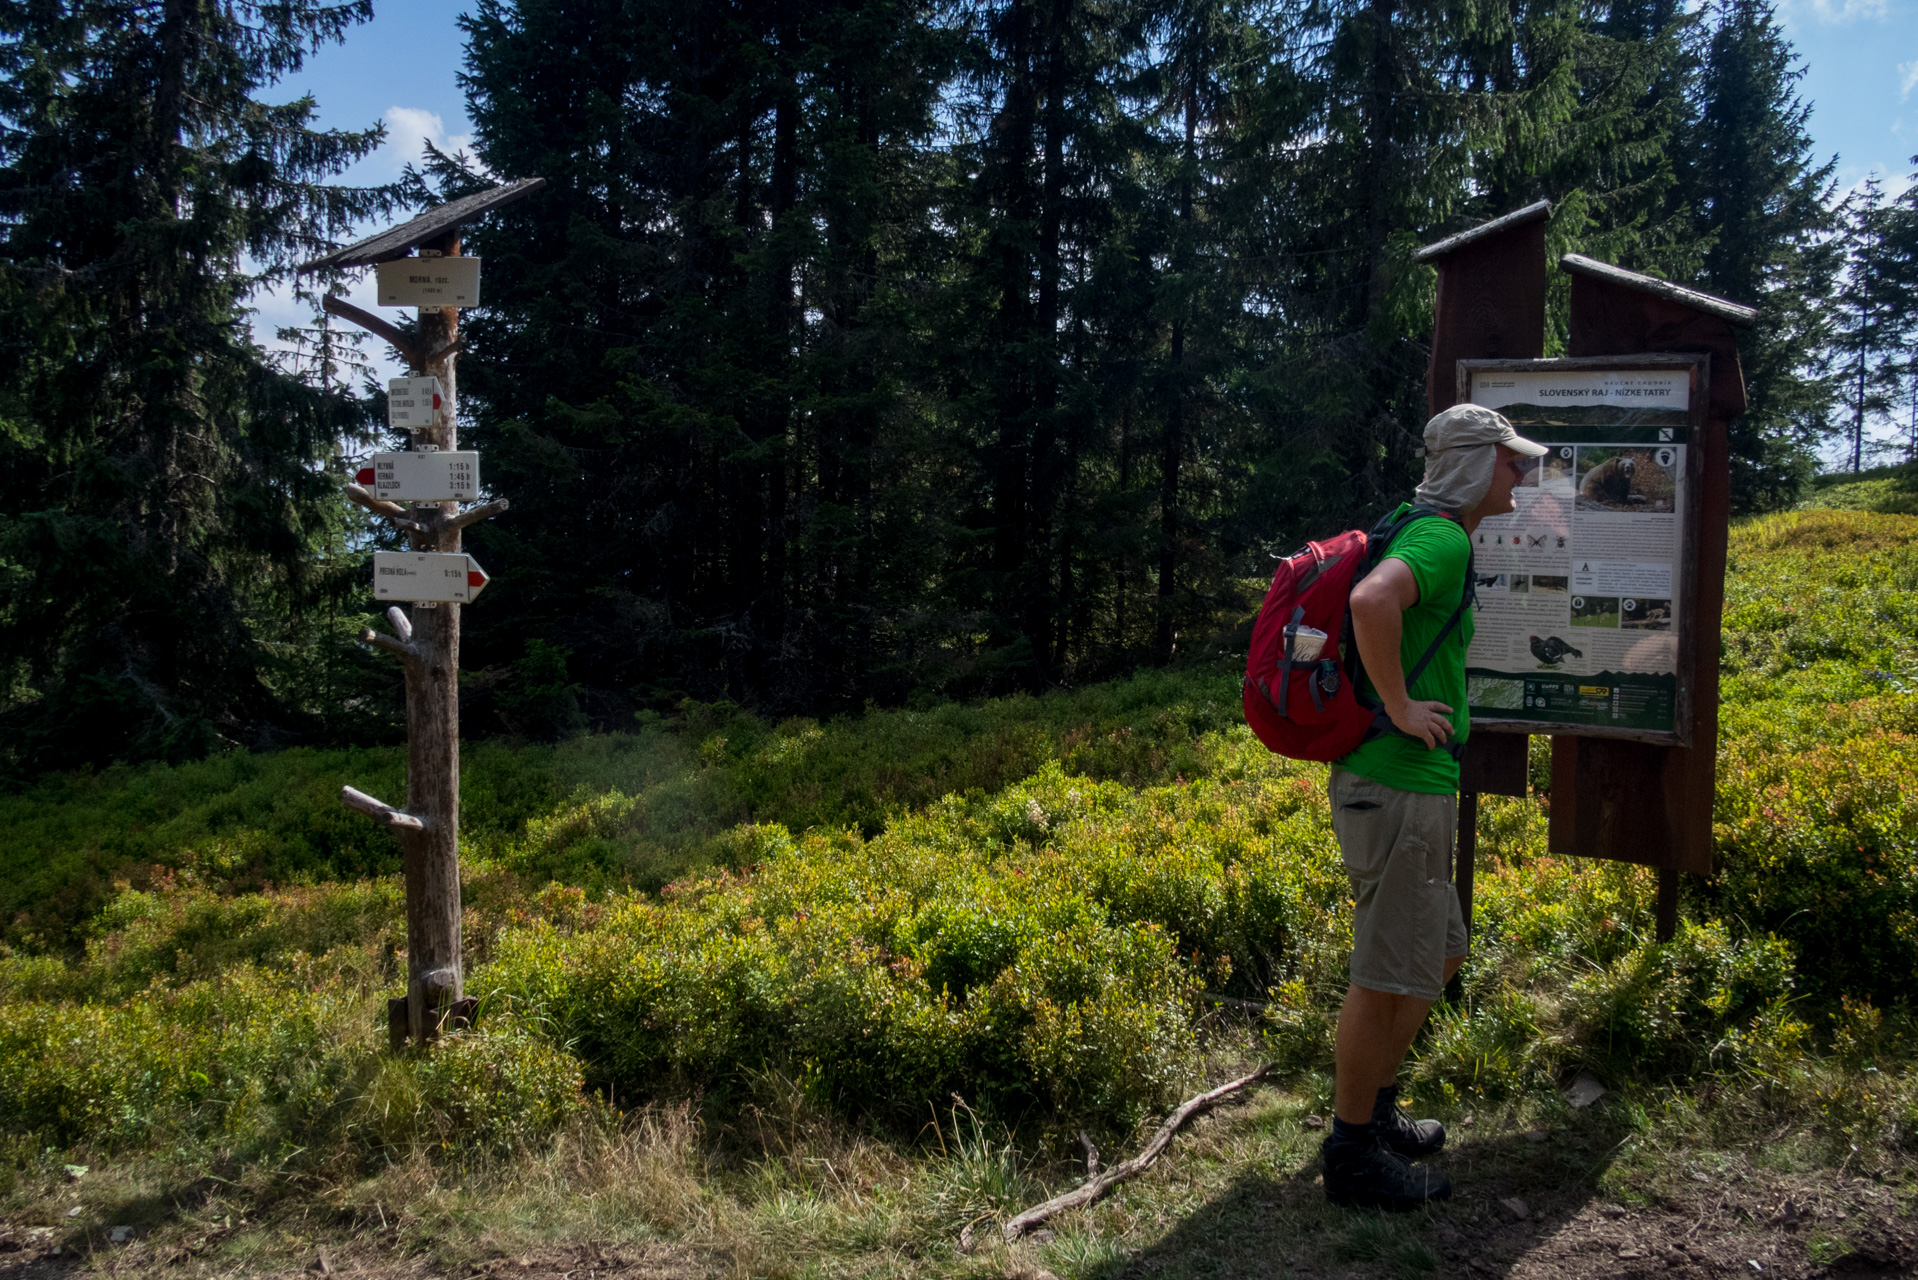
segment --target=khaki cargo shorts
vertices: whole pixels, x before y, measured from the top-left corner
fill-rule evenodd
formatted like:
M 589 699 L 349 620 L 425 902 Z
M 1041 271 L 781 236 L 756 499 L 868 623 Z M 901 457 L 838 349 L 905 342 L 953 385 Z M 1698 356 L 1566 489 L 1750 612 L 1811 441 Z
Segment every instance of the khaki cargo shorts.
M 1451 874 L 1451 855 L 1456 823 L 1456 796 L 1410 792 L 1390 787 L 1345 770 L 1333 770 L 1329 785 L 1332 819 L 1354 895 L 1354 946 L 1350 964 L 1350 981 L 1367 989 L 1436 1000 L 1442 993 L 1445 960 L 1467 954 L 1468 940 Z

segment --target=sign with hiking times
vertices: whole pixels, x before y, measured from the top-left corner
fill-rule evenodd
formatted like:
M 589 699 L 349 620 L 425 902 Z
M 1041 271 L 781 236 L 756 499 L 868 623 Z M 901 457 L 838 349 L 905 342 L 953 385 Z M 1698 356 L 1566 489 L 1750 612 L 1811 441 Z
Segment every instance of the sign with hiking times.
M 388 379 L 388 421 L 390 429 L 413 432 L 433 429 L 442 406 L 441 391 L 438 378 L 431 376 L 407 376 Z
M 432 308 L 478 306 L 481 258 L 466 256 L 410 256 L 386 261 L 376 264 L 378 305 Z
M 1680 741 L 1688 718 L 1681 676 L 1688 605 L 1688 533 L 1694 500 L 1690 443 L 1703 402 L 1700 360 L 1684 356 L 1598 360 L 1460 361 L 1461 392 L 1471 401 L 1500 411 L 1521 434 L 1550 448 L 1545 458 L 1528 459 L 1514 514 L 1484 519 L 1473 535 L 1478 606 L 1467 665 L 1472 722 L 1507 722 L 1530 731 Z
M 376 551 L 374 555 L 374 584 L 376 599 L 425 602 L 470 603 L 488 583 L 489 577 L 472 557 L 463 553 Z
M 375 497 L 391 501 L 457 501 L 478 499 L 479 493 L 479 456 L 476 451 L 418 451 L 379 452 L 372 455 L 370 465 L 357 471 L 356 481 L 371 490 Z

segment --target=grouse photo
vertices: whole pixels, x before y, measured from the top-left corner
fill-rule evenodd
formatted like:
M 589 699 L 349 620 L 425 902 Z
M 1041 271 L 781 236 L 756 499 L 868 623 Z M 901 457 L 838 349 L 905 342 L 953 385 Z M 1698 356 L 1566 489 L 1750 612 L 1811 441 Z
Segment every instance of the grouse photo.
M 1531 653 L 1544 665 L 1559 665 L 1567 654 L 1582 658 L 1582 651 L 1575 648 L 1562 639 L 1555 636 L 1543 638 L 1534 635 L 1529 638 Z

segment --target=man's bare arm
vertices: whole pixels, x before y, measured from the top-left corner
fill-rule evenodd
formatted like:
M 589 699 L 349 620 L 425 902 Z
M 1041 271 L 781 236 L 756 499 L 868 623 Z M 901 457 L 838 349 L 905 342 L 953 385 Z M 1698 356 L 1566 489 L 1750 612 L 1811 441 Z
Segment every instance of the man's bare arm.
M 1450 706 L 1436 701 L 1414 701 L 1409 698 L 1401 658 L 1404 611 L 1419 603 L 1418 584 L 1408 565 L 1399 559 L 1386 559 L 1360 582 L 1349 597 L 1355 637 L 1363 665 L 1389 717 L 1398 728 L 1432 747 L 1451 738 Z

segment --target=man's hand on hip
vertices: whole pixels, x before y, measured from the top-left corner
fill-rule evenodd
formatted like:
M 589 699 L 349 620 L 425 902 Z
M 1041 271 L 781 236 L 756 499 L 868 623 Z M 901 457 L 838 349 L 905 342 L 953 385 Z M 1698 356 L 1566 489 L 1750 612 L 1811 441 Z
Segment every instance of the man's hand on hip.
M 1434 748 L 1448 741 L 1453 733 L 1453 726 L 1448 717 L 1452 709 L 1449 705 L 1436 701 L 1407 701 L 1386 709 L 1394 725 L 1402 731 L 1425 742 L 1427 748 Z

